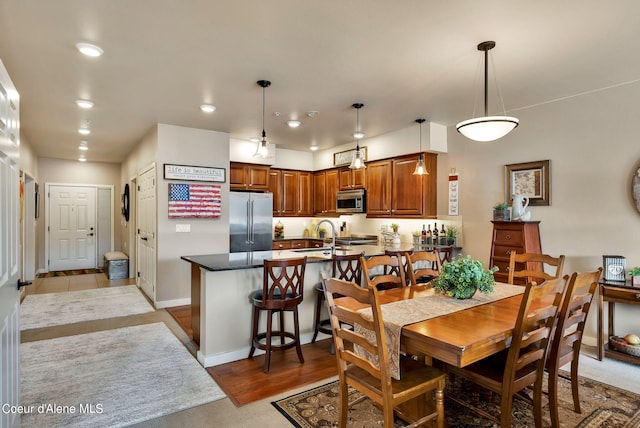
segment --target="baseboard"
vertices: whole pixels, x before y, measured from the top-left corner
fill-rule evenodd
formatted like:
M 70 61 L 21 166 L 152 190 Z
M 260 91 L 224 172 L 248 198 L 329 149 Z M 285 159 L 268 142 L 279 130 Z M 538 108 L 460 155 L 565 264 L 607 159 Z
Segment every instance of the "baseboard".
M 189 298 L 181 298 L 183 299 L 178 299 L 162 301 L 157 301 L 155 304 L 156 309 L 160 309 L 170 307 L 179 306 L 190 305 L 191 303 L 191 299 Z

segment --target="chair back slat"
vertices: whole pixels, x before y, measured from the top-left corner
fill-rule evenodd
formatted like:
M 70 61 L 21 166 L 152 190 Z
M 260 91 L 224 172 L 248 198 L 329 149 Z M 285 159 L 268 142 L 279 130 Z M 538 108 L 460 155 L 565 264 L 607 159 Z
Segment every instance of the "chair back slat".
M 563 255 L 555 257 L 546 254 L 528 253 L 517 253 L 513 250 L 510 254 L 510 259 L 508 271 L 508 283 L 512 284 L 516 283 L 518 278 L 525 283 L 529 283 L 533 282 L 540 283 L 544 281 L 560 278 L 562 274 L 565 256 Z
M 362 267 L 360 259 L 365 253 L 361 253 L 357 254 L 338 255 L 334 254 L 332 257 L 332 276 L 347 281 L 354 282 L 358 284 L 362 284 Z

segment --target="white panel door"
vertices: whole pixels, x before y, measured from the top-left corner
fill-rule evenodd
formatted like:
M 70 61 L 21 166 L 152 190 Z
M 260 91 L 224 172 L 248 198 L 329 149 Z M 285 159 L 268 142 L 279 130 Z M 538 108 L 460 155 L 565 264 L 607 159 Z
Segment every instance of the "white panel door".
M 88 186 L 76 186 L 50 185 L 49 190 L 49 262 L 48 271 L 75 269 L 96 268 L 96 188 Z
M 19 349 L 20 337 L 19 314 L 19 295 L 18 284 L 20 272 L 19 244 L 19 143 L 18 96 L 1 61 L 0 64 L 0 404 L 5 405 L 16 406 L 20 404 Z M 20 426 L 20 415 L 15 413 L 0 411 L 0 428 L 14 428 Z
M 138 267 L 137 281 L 138 285 L 153 302 L 156 302 L 155 296 L 156 274 L 156 208 L 155 165 L 140 174 L 137 179 L 138 187 L 136 208 L 137 206 L 137 247 Z

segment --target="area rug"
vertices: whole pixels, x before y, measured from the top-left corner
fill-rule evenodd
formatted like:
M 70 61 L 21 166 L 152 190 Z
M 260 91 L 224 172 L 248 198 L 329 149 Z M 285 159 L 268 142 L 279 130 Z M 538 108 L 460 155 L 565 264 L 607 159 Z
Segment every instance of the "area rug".
M 120 427 L 158 417 L 226 397 L 223 392 L 182 344 L 162 322 L 20 344 L 21 360 L 21 403 L 31 413 L 23 413 L 21 421 L 23 427 Z
M 135 285 L 130 286 L 108 287 L 95 289 L 34 295 L 29 295 L 25 298 L 20 307 L 20 318 L 21 330 L 69 324 L 86 321 L 126 316 L 155 311 Z
M 569 379 L 559 378 L 559 417 L 565 427 L 596 428 L 602 427 L 631 428 L 640 427 L 640 395 L 585 378 L 579 378 L 582 414 L 574 413 Z M 338 414 L 338 382 L 336 381 L 271 403 L 296 427 L 303 428 L 330 427 L 337 426 Z M 471 400 L 473 385 L 463 379 L 448 380 L 445 399 L 445 418 L 450 428 L 485 427 L 497 428 L 497 424 L 476 414 L 472 409 L 476 407 L 492 415 L 499 415 L 500 404 L 498 395 L 480 392 L 481 400 Z M 355 428 L 374 427 L 382 427 L 382 411 L 376 407 L 371 400 L 366 399 L 349 409 L 349 419 L 347 426 Z M 534 426 L 532 408 L 530 404 L 517 398 L 514 402 L 512 426 L 516 428 L 529 428 Z M 460 405 L 446 396 L 468 397 L 467 405 Z M 551 425 L 548 410 L 544 410 L 543 426 L 547 427 Z M 362 395 L 358 392 L 350 389 L 350 403 Z M 401 427 L 405 424 L 396 418 L 395 427 Z
M 99 267 L 95 269 L 77 269 L 73 270 L 53 271 L 38 274 L 38 278 L 44 278 L 60 276 L 69 276 L 76 275 L 93 274 L 102 273 L 105 271 Z

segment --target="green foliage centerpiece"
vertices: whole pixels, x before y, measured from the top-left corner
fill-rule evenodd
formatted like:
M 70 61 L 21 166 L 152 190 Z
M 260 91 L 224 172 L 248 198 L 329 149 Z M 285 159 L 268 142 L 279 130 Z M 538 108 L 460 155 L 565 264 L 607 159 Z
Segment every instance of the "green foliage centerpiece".
M 474 260 L 468 255 L 464 257 L 459 257 L 450 262 L 445 262 L 442 266 L 441 274 L 435 279 L 432 282 L 436 290 L 456 299 L 466 299 L 470 298 L 479 290 L 487 295 L 493 292 L 495 280 L 493 274 L 499 268 L 495 267 L 488 269 L 484 269 L 482 264 L 479 260 Z

